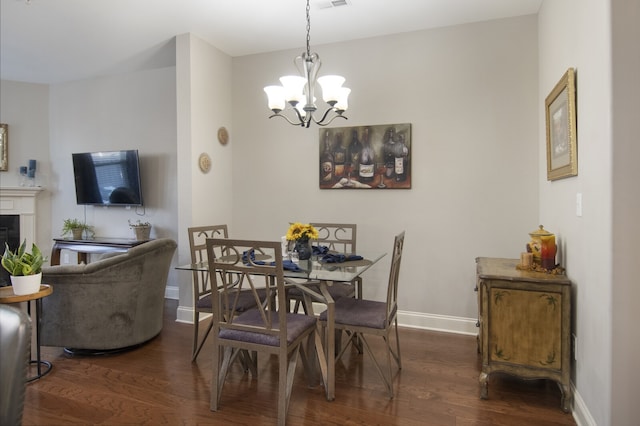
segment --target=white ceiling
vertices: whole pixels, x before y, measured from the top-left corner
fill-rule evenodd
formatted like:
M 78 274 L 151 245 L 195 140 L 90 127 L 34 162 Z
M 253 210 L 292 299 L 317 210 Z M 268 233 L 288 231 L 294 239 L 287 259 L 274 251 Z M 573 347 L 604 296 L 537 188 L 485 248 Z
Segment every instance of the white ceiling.
M 293 48 L 304 49 L 306 36 L 305 0 L 0 0 L 0 75 L 1 79 L 41 83 L 55 83 L 175 64 L 173 41 L 176 35 L 191 32 L 233 57 Z M 542 0 L 347 0 L 347 6 L 322 8 L 331 4 L 331 0 L 311 0 L 311 47 L 322 44 L 480 21 L 537 13 Z

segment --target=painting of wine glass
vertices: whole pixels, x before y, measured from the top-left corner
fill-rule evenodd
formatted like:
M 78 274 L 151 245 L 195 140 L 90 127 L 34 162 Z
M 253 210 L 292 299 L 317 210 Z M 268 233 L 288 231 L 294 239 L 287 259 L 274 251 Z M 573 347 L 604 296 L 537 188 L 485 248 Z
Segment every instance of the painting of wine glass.
M 412 143 L 410 122 L 397 124 L 326 128 L 319 129 L 319 185 L 321 189 L 411 189 L 411 149 Z

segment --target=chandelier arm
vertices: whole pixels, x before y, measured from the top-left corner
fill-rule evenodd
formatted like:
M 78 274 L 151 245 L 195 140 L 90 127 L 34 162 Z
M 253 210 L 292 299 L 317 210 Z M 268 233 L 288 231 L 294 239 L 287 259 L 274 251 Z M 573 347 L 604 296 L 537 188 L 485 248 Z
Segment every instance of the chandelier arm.
M 342 115 L 343 114 L 338 113 L 336 109 L 332 107 L 331 107 L 327 109 L 326 109 L 324 113 L 320 119 L 318 120 L 314 117 L 312 115 L 312 118 L 313 122 L 321 126 L 325 126 L 333 121 L 335 118 L 340 117 L 346 119 L 348 118 Z M 328 122 L 324 122 L 327 117 L 331 111 L 333 111 L 337 114 L 335 116 L 331 118 Z
M 319 126 L 323 127 L 328 125 L 337 118 L 342 118 L 346 120 L 349 119 L 345 116 L 339 115 L 335 115 L 337 116 L 333 116 L 329 121 L 325 123 L 321 122 L 317 122 L 314 120 L 315 123 Z M 307 127 L 309 127 L 308 125 Z
M 299 124 L 304 127 L 309 127 L 307 116 L 311 115 L 311 113 L 310 112 L 306 113 L 304 117 L 302 116 L 300 112 L 297 108 L 293 108 L 293 110 L 296 114 L 299 121 Z
M 310 126 L 310 120 L 305 119 L 300 113 L 297 109 L 293 108 L 297 116 L 298 120 L 297 122 L 293 120 L 292 120 L 287 116 L 279 112 L 277 112 L 273 114 L 268 117 L 270 119 L 274 117 L 280 117 L 284 119 L 289 123 L 293 125 L 298 125 L 302 127 L 309 128 Z
M 303 126 L 304 124 L 299 122 L 295 122 L 288 118 L 286 115 L 278 113 L 274 113 L 268 117 L 270 119 L 274 117 L 280 117 L 284 119 L 288 122 L 293 125 L 298 125 Z

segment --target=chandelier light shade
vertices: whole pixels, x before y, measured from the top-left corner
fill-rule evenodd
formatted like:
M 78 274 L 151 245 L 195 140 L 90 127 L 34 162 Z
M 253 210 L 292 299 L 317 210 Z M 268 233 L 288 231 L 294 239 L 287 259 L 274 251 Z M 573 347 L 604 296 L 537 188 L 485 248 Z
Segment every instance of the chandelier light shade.
M 348 97 L 351 90 L 341 85 L 346 81 L 344 77 L 336 75 L 317 76 L 321 63 L 319 56 L 315 53 L 310 53 L 310 11 L 309 0 L 307 0 L 306 11 L 307 26 L 306 51 L 294 59 L 294 63 L 301 75 L 297 76 L 292 75 L 280 77 L 280 86 L 268 86 L 264 88 L 268 98 L 268 106 L 274 113 L 268 118 L 282 117 L 291 124 L 308 128 L 312 122 L 324 127 L 338 117 L 348 119 L 342 114 L 348 109 Z M 322 91 L 322 99 L 328 106 L 319 118 L 314 115 L 317 111 L 315 91 L 317 82 L 320 86 Z

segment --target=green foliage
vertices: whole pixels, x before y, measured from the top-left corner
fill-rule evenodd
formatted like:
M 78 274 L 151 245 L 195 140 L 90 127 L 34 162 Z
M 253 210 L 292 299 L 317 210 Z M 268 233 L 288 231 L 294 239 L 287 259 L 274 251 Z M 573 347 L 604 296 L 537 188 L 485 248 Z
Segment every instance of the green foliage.
M 72 233 L 74 229 L 80 229 L 84 232 L 86 231 L 91 236 L 95 235 L 94 227 L 86 224 L 77 219 L 65 219 L 63 223 L 62 236 L 68 235 L 68 234 Z
M 2 257 L 1 262 L 2 266 L 13 276 L 19 276 L 34 275 L 40 273 L 42 266 L 46 259 L 42 254 L 40 250 L 35 243 L 32 246 L 31 254 L 26 251 L 26 238 L 16 252 L 12 252 L 9 248 L 7 243 L 5 243 L 5 251 Z

